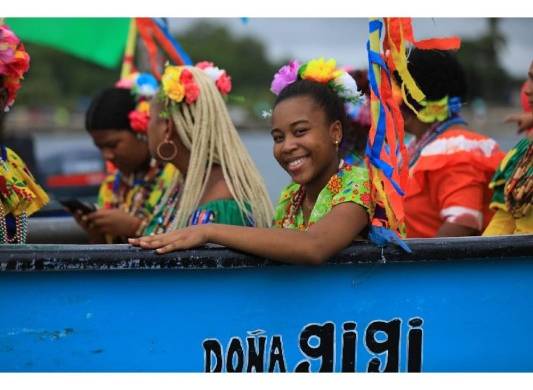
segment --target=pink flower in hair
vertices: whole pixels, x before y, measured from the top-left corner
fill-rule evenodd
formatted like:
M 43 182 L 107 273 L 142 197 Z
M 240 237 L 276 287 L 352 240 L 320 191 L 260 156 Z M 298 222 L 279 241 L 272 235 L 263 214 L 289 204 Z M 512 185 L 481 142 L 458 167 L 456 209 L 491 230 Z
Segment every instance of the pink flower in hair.
M 196 64 L 196 67 L 203 70 L 207 68 L 214 67 L 214 64 L 211 62 L 207 61 L 203 61 Z
M 226 95 L 231 91 L 232 87 L 231 77 L 227 75 L 228 74 L 224 71 L 216 81 L 216 85 L 221 93 L 222 95 Z
M 289 64 L 282 67 L 275 75 L 271 85 L 271 90 L 274 94 L 278 95 L 288 85 L 293 83 L 297 80 L 298 76 L 298 71 L 300 64 L 295 60 L 291 60 Z

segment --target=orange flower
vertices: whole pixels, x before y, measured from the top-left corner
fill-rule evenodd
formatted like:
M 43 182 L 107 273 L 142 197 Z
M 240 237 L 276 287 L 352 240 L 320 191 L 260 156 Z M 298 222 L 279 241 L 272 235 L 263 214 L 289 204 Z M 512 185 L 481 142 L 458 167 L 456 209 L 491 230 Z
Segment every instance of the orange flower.
M 331 193 L 335 194 L 339 193 L 340 190 L 342 185 L 340 178 L 336 175 L 335 174 L 330 180 L 327 185 L 327 187 L 330 191 Z

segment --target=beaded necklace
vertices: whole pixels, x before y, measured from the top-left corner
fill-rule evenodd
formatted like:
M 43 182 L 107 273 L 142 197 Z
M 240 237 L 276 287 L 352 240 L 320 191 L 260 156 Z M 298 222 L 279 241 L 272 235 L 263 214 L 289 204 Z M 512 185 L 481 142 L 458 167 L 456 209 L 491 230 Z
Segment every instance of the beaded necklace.
M 27 234 L 27 216 L 25 210 L 18 216 L 13 216 L 15 223 L 13 236 L 9 238 L 9 232 L 7 224 L 8 214 L 4 206 L 2 199 L 0 199 L 0 244 L 7 244 L 14 243 L 21 244 L 26 242 Z M 10 169 L 7 159 L 7 150 L 2 145 L 0 156 L 0 162 L 6 171 Z
M 305 197 L 305 190 L 304 186 L 300 186 L 300 187 L 292 196 L 288 203 L 285 215 L 282 220 L 281 225 L 284 228 L 289 228 L 295 224 L 295 220 L 298 213 L 301 208 L 302 208 Z M 339 165 L 337 173 L 330 178 L 328 185 L 337 178 L 339 170 L 340 172 L 345 165 L 345 161 L 341 158 Z
M 149 225 L 147 229 L 150 229 L 149 234 L 157 234 L 166 232 L 168 227 L 171 225 L 177 213 L 176 212 L 182 188 L 183 182 L 180 176 L 167 190 L 160 200 L 153 214 L 154 215 L 154 219 Z
M 112 187 L 112 197 L 109 208 L 119 208 L 131 215 L 143 219 L 149 212 L 145 208 L 146 201 L 150 195 L 153 186 L 155 182 L 155 177 L 162 171 L 163 166 L 155 160 L 151 159 L 148 171 L 142 173 L 132 174 L 125 177 L 120 171 L 116 173 Z

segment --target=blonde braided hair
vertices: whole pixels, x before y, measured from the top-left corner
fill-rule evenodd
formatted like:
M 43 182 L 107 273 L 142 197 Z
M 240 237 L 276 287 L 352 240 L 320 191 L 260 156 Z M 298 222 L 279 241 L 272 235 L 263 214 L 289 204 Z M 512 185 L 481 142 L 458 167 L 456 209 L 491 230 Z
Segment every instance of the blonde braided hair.
M 169 230 L 185 227 L 191 214 L 195 211 L 204 192 L 213 164 L 220 164 L 225 181 L 233 198 L 237 203 L 246 220 L 252 220 L 256 227 L 269 227 L 272 221 L 273 209 L 263 180 L 240 138 L 236 129 L 230 118 L 224 101 L 213 80 L 200 69 L 188 66 L 186 68 L 191 72 L 200 91 L 198 98 L 194 104 L 168 102 L 167 109 L 179 137 L 183 144 L 190 152 L 190 157 L 188 169 L 177 209 L 177 214 Z

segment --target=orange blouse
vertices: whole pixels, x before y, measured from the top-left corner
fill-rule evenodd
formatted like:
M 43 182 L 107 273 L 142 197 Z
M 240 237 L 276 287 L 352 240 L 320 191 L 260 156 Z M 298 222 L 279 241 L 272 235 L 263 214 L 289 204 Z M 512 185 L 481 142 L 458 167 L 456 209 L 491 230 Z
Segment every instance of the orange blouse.
M 459 125 L 451 128 L 438 136 L 423 148 L 418 159 L 410 169 L 407 189 L 404 201 L 407 231 L 407 237 L 414 238 L 435 237 L 441 225 L 445 222 L 449 222 L 477 229 L 482 232 L 490 220 L 492 214 L 488 207 L 492 196 L 491 191 L 488 186 L 497 167 L 504 154 L 494 140 L 466 129 Z

